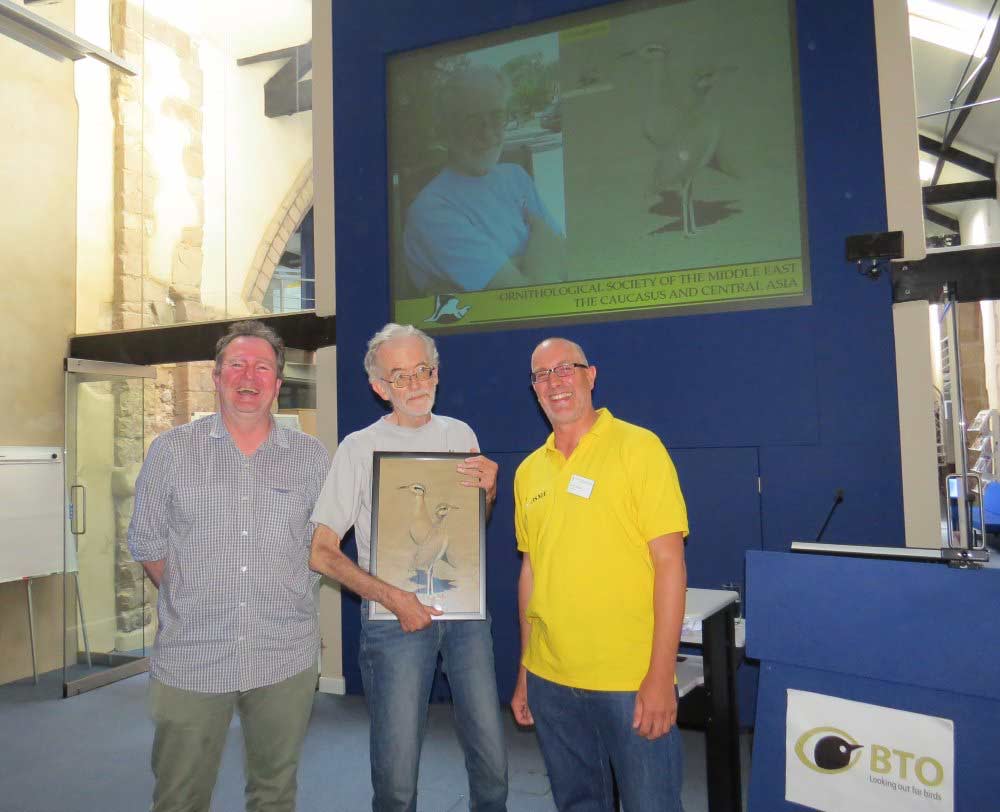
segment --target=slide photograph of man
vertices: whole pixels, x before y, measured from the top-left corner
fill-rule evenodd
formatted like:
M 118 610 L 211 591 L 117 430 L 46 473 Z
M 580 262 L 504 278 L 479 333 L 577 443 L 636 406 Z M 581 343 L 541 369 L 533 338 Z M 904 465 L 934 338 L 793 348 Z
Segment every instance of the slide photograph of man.
M 513 287 L 565 281 L 562 138 L 551 116 L 543 122 L 542 113 L 550 109 L 558 90 L 555 77 L 556 37 L 546 36 L 477 51 L 455 58 L 434 60 L 404 72 L 397 81 L 413 87 L 394 96 L 400 100 L 399 119 L 406 121 L 418 115 L 415 128 L 401 123 L 399 151 L 408 155 L 392 175 L 402 209 L 402 248 L 397 277 L 402 287 L 417 295 Z M 421 128 L 418 114 L 429 108 L 434 117 Z
M 396 319 L 437 329 L 634 314 L 738 309 L 809 304 L 810 292 L 803 207 L 804 185 L 791 20 L 786 0 L 769 0 L 722 10 L 718 0 L 651 3 L 626 2 L 499 33 L 472 42 L 452 43 L 393 57 L 388 63 L 389 189 L 392 299 Z

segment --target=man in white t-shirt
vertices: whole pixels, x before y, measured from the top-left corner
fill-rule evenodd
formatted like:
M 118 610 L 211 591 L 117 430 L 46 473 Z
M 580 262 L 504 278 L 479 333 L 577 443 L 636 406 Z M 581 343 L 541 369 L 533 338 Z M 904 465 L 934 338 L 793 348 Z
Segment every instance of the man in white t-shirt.
M 337 450 L 311 519 L 316 524 L 309 566 L 363 597 L 359 662 L 370 713 L 371 772 L 373 788 L 373 812 L 411 812 L 415 811 L 419 759 L 433 676 L 440 653 L 453 697 L 456 723 L 469 775 L 470 811 L 479 812 L 506 810 L 507 762 L 495 676 L 491 633 L 489 620 L 431 622 L 441 611 L 421 603 L 413 592 L 397 588 L 369 574 L 373 451 L 470 452 L 457 468 L 466 486 L 485 489 L 488 511 L 496 499 L 497 464 L 478 453 L 478 441 L 472 429 L 462 421 L 431 413 L 438 381 L 438 353 L 433 340 L 417 328 L 390 323 L 370 339 L 364 364 L 372 389 L 391 406 L 391 413 L 345 438 Z M 393 612 L 399 620 L 368 620 L 366 602 L 374 600 Z M 359 563 L 352 562 L 340 549 L 342 538 L 354 526 Z

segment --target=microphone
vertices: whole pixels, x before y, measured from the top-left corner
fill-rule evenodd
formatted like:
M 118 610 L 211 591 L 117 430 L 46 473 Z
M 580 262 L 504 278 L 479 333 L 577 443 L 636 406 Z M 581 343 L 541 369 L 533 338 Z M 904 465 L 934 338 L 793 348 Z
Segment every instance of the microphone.
M 827 527 L 836 509 L 844 500 L 844 493 L 843 489 L 838 488 L 835 493 L 834 501 L 816 537 L 815 542 L 820 542 L 821 538 Z

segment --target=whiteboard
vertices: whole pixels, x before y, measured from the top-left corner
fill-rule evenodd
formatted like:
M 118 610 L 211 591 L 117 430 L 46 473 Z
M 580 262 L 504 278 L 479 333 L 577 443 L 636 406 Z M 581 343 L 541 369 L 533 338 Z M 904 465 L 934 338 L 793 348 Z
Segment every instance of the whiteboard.
M 63 572 L 64 504 L 64 451 L 58 447 L 24 447 L 0 446 L 0 582 Z M 75 569 L 74 555 L 70 568 Z

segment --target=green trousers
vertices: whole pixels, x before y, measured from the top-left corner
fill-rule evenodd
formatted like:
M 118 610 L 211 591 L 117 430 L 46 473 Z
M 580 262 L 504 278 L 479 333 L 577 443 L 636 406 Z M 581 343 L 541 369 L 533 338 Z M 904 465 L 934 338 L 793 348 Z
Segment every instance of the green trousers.
M 296 776 L 302 744 L 310 717 L 317 679 L 317 667 L 313 667 L 279 683 L 243 692 L 213 694 L 176 689 L 151 679 L 150 704 L 155 731 L 151 762 L 155 780 L 152 812 L 208 812 L 226 737 L 234 711 L 238 708 L 245 746 L 246 812 L 294 812 L 297 785 Z

